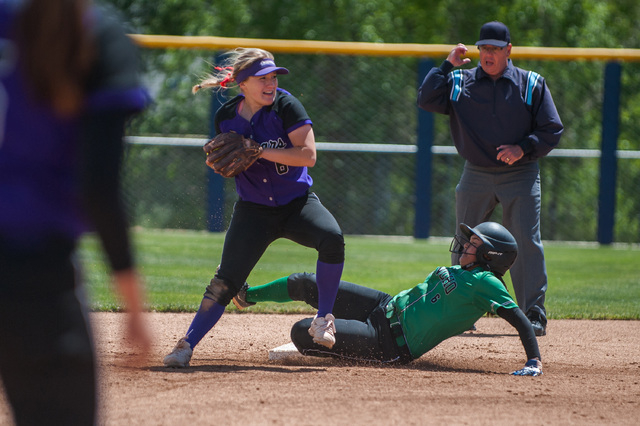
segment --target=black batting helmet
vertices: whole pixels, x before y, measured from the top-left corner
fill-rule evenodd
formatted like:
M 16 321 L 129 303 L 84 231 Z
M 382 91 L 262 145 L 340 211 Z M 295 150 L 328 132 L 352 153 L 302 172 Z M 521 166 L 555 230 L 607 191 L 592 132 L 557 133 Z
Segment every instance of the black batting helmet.
M 476 255 L 476 262 L 487 267 L 490 270 L 501 277 L 506 273 L 516 260 L 518 249 L 517 243 L 514 237 L 505 227 L 498 223 L 494 222 L 484 222 L 472 228 L 464 223 L 460 224 L 460 229 L 468 241 L 473 233 L 484 243 L 477 248 Z M 454 251 L 461 254 L 463 250 L 463 246 Z

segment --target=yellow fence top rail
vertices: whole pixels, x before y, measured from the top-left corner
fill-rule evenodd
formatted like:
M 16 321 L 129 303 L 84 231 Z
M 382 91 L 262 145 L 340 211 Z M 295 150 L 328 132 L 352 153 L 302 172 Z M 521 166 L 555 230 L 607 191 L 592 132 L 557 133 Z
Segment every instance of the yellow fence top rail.
M 275 53 L 335 54 L 354 55 L 432 57 L 446 57 L 454 46 L 447 44 L 380 43 L 294 40 L 270 39 L 233 38 L 210 36 L 186 36 L 146 35 L 132 34 L 131 36 L 140 46 L 148 48 L 184 48 L 189 49 L 226 50 L 238 47 L 256 47 L 265 49 Z M 570 48 L 513 46 L 511 57 L 530 59 L 555 60 L 582 60 L 627 61 L 640 61 L 640 49 L 615 48 Z M 475 46 L 470 46 L 468 57 L 478 57 L 478 52 Z

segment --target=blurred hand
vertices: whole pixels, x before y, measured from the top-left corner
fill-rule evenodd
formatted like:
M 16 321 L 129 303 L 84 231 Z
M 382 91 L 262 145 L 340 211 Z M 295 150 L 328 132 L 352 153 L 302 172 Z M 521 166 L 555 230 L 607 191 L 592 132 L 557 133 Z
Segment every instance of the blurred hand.
M 144 358 L 148 356 L 151 346 L 151 339 L 148 328 L 144 320 L 144 310 L 145 290 L 142 281 L 137 272 L 133 269 L 115 272 L 114 275 L 116 289 L 125 304 L 126 310 L 126 342 L 134 348 L 137 354 Z

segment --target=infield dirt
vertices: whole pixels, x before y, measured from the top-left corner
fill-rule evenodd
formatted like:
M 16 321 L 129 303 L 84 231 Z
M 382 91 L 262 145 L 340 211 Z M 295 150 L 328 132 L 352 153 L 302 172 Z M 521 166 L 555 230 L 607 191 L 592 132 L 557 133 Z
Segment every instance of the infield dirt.
M 182 335 L 193 318 L 193 314 L 148 313 L 147 318 L 155 339 L 151 357 L 140 364 L 122 341 L 122 313 L 91 313 L 96 338 L 100 378 L 100 425 L 367 425 L 389 424 L 408 425 L 637 425 L 640 420 L 640 321 L 549 320 L 548 335 L 538 339 L 543 359 L 544 373 L 541 377 L 516 377 L 508 374 L 522 367 L 526 359 L 516 331 L 501 318 L 481 318 L 475 331 L 451 338 L 409 365 L 396 367 L 352 363 L 322 358 L 303 357 L 292 360 L 268 361 L 268 350 L 289 342 L 289 328 L 303 315 L 226 314 L 195 350 L 189 369 L 171 369 L 162 367 L 162 358 Z M 4 396 L 0 392 L 0 425 L 10 424 L 10 414 Z

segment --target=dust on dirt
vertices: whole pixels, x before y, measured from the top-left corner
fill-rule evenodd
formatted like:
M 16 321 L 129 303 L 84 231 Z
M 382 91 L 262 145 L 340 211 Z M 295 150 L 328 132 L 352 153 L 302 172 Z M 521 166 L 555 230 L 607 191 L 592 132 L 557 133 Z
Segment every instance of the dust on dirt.
M 255 425 L 370 425 L 377 424 L 518 425 L 525 424 L 636 425 L 640 416 L 640 321 L 549 320 L 548 335 L 538 339 L 543 359 L 544 375 L 537 377 L 519 377 L 508 374 L 522 367 L 526 357 L 515 329 L 500 318 L 482 318 L 477 323 L 477 330 L 451 338 L 407 366 L 386 366 L 353 363 L 323 358 L 301 357 L 291 360 L 269 361 L 268 350 L 289 342 L 289 327 L 303 315 L 226 314 L 196 348 L 189 369 L 171 369 L 162 367 L 162 359 L 184 333 L 194 314 L 148 313 L 147 318 L 155 338 L 150 359 L 140 362 L 122 339 L 123 313 L 91 313 L 96 339 L 100 379 L 100 425 L 248 424 Z M 0 424 L 10 424 L 10 410 L 0 393 Z

